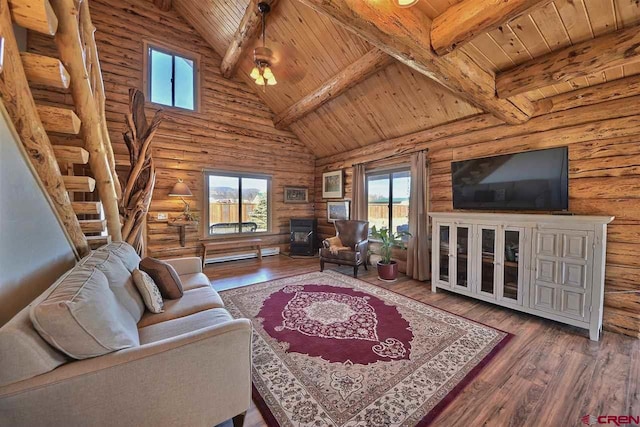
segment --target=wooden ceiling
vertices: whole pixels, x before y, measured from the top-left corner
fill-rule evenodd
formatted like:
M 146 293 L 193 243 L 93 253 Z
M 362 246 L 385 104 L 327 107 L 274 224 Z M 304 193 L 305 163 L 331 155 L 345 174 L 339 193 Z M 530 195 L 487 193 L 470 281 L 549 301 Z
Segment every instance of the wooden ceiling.
M 480 109 L 421 73 L 397 61 L 392 63 L 290 125 L 290 129 L 320 158 L 418 131 L 480 113 Z M 640 3 L 636 0 L 557 0 L 543 5 L 475 38 L 456 49 L 456 55 L 469 58 L 491 77 L 528 61 L 581 42 L 637 24 L 640 20 Z M 295 0 L 279 0 L 269 15 L 267 25 L 267 46 L 274 50 L 276 62 L 273 68 L 279 84 L 259 94 L 276 115 L 281 113 L 375 48 L 357 35 L 346 30 L 330 18 Z M 173 7 L 195 28 L 220 56 L 224 56 L 245 13 L 249 0 L 173 0 Z M 640 63 L 636 62 L 525 93 L 526 98 L 535 101 L 568 91 L 617 79 L 640 73 Z M 458 1 L 454 0 L 420 0 L 414 9 L 433 20 Z M 259 42 L 254 38 L 243 52 L 234 78 L 253 84 L 248 75 L 252 67 L 252 49 Z

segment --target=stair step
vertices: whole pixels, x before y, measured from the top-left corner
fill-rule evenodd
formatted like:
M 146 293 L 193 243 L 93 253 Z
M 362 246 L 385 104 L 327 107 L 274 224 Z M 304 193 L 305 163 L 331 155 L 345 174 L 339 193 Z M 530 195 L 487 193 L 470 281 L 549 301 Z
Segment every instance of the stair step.
M 62 176 L 67 191 L 74 192 L 93 192 L 95 188 L 95 181 L 93 178 L 85 176 Z
M 58 20 L 52 7 L 49 0 L 10 0 L 9 4 L 12 20 L 21 27 L 51 36 L 55 35 L 58 27 Z
M 107 244 L 111 243 L 111 237 L 112 236 L 109 235 L 105 236 L 86 236 L 87 241 L 91 249 L 97 249 Z
M 81 147 L 69 146 L 60 146 L 54 145 L 53 148 L 56 158 L 60 162 L 66 162 L 76 164 L 87 164 L 89 158 L 89 154 L 86 150 Z
M 101 202 L 72 202 L 72 207 L 74 211 L 77 215 L 86 214 L 97 214 L 99 215 L 102 210 L 102 206 Z
M 35 85 L 39 85 L 61 89 L 68 89 L 70 82 L 70 76 L 61 61 L 56 58 L 24 52 L 20 53 L 25 73 L 30 84 Z
M 103 232 L 106 228 L 106 220 L 102 220 L 79 220 L 80 226 L 83 233 L 99 233 Z
M 38 114 L 47 132 L 52 132 L 77 135 L 80 132 L 81 124 L 80 120 L 73 110 L 65 108 L 41 105 L 37 105 Z

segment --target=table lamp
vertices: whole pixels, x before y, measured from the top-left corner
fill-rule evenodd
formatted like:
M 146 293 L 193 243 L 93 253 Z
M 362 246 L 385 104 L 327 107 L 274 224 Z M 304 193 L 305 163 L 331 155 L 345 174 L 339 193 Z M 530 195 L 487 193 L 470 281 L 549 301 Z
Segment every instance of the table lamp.
M 184 183 L 182 179 L 179 179 L 169 194 L 169 196 L 178 197 L 182 200 L 185 205 L 184 209 L 183 214 L 184 219 L 189 219 L 191 216 L 189 202 L 185 201 L 184 197 L 193 197 L 192 193 L 188 186 Z

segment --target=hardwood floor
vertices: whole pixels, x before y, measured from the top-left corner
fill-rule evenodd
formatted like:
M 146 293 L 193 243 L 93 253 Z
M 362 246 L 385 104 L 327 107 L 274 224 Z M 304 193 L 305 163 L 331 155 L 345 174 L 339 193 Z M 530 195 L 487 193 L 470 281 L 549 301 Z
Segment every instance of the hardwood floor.
M 586 331 L 443 291 L 432 293 L 429 285 L 401 276 L 396 283 L 389 284 L 378 280 L 375 268 L 365 271 L 361 267 L 359 278 L 454 313 L 509 332 L 516 335 L 507 346 L 476 378 L 432 424 L 438 426 L 579 426 L 583 415 L 627 415 L 640 416 L 640 340 L 604 331 L 600 342 L 591 342 Z M 209 265 L 204 269 L 215 289 L 221 290 L 319 270 L 319 261 L 315 259 L 293 259 L 282 255 L 263 258 L 261 263 L 256 259 Z M 266 426 L 257 409 L 252 405 L 245 421 L 245 427 Z M 351 267 L 336 268 L 347 275 L 352 273 Z

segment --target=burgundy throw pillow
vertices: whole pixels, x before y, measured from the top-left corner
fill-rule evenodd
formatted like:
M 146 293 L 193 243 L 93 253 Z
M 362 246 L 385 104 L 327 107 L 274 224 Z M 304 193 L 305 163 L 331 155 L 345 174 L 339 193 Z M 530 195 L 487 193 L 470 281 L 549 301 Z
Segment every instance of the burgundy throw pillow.
M 150 257 L 146 257 L 139 263 L 139 269 L 147 273 L 153 280 L 156 284 L 163 298 L 168 299 L 180 299 L 183 295 L 183 290 L 181 281 L 175 269 L 169 263 Z

